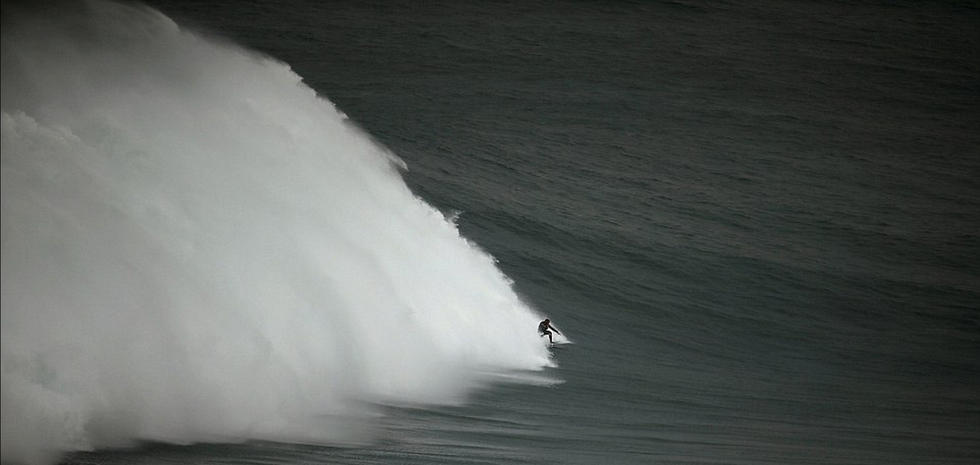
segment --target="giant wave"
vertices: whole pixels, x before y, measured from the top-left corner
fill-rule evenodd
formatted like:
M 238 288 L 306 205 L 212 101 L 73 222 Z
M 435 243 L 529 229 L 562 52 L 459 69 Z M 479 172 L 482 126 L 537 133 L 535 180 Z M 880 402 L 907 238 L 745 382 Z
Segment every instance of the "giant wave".
M 254 439 L 325 443 L 358 440 L 358 419 L 371 414 L 366 405 L 379 402 L 457 402 L 485 373 L 513 369 L 537 369 L 549 363 L 547 351 L 534 331 L 537 315 L 517 296 L 490 256 L 462 238 L 452 221 L 412 194 L 400 177 L 398 159 L 370 139 L 281 62 L 184 29 L 157 11 L 143 7 L 96 2 L 64 8 L 54 16 L 4 8 L 2 55 L 2 460 L 45 463 L 65 451 L 125 445 L 141 439 L 181 443 Z

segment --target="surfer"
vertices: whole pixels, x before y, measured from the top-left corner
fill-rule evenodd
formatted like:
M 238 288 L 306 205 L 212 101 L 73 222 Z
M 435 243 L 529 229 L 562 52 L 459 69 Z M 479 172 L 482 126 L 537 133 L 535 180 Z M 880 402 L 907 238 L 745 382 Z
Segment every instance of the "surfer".
M 553 331 L 558 334 L 562 334 L 559 331 L 550 325 L 550 319 L 546 319 L 540 322 L 538 328 L 539 335 L 542 337 L 546 335 L 549 337 L 549 342 L 553 344 L 552 333 L 549 329 Z

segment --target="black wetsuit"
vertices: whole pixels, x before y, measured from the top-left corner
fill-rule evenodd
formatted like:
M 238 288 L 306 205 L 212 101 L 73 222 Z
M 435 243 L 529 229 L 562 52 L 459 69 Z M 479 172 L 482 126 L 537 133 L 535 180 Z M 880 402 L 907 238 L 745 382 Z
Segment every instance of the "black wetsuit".
M 538 330 L 541 336 L 547 335 L 549 337 L 549 341 L 553 340 L 552 339 L 552 334 L 550 330 L 549 332 L 550 325 L 549 323 L 542 321 L 539 325 Z

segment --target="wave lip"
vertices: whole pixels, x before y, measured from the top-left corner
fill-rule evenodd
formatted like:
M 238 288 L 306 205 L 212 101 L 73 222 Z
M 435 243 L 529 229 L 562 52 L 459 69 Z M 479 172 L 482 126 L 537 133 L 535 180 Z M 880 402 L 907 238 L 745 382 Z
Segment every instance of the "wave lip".
M 373 142 L 281 62 L 184 30 L 161 13 L 142 7 L 93 2 L 60 10 L 56 18 L 5 10 L 2 49 L 2 403 L 2 460 L 44 463 L 61 451 L 124 445 L 138 439 L 178 442 L 259 439 L 329 442 L 349 438 L 355 427 L 340 419 L 372 415 L 364 406 L 374 402 L 455 402 L 488 370 L 535 370 L 549 364 L 547 350 L 534 332 L 538 316 L 518 298 L 490 256 L 460 236 L 452 221 L 411 193 L 400 177 L 397 158 Z

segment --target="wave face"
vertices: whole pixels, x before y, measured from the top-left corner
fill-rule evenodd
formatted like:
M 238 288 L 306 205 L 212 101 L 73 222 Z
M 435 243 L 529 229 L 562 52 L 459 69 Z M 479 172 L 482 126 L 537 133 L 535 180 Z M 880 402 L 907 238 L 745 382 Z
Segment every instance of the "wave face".
M 2 460 L 43 463 L 64 451 L 125 445 L 140 439 L 181 443 L 254 439 L 323 443 L 357 441 L 371 402 L 457 402 L 489 371 L 538 368 L 549 364 L 547 351 L 534 331 L 538 316 L 518 298 L 491 257 L 463 239 L 450 219 L 412 194 L 400 177 L 397 158 L 375 144 L 281 62 L 187 31 L 153 9 L 107 3 L 59 8 L 58 18 L 5 10 L 2 51 Z

